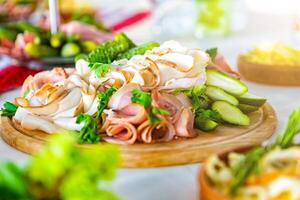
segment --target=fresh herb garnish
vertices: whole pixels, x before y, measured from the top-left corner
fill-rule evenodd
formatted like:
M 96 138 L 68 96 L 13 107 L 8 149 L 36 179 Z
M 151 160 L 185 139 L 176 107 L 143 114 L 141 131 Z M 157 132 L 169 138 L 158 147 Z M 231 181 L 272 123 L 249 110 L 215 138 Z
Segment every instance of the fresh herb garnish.
M 98 104 L 96 118 L 99 119 L 105 108 L 106 108 L 110 98 L 114 93 L 114 92 L 118 90 L 117 89 L 116 87 L 112 86 L 112 87 L 103 92 L 98 93 L 97 96 L 98 100 Z
M 143 105 L 146 109 L 150 110 L 149 111 L 147 116 L 150 122 L 150 124 L 154 125 L 162 121 L 161 120 L 157 115 L 168 115 L 170 114 L 169 111 L 163 108 L 153 107 L 151 105 L 151 101 L 152 101 L 150 93 L 141 91 L 142 90 L 135 89 L 132 91 L 132 95 L 131 99 L 132 103 L 137 103 Z
M 153 113 L 156 114 L 165 115 L 169 115 L 170 114 L 169 111 L 163 108 L 153 107 L 152 110 Z
M 110 64 L 96 63 L 90 63 L 89 66 L 90 67 L 92 71 L 94 71 L 97 77 L 101 77 L 105 76 L 105 74 L 109 72 L 111 66 Z
M 142 90 L 135 89 L 132 91 L 132 95 L 131 100 L 133 103 L 137 103 L 142 105 L 146 108 L 149 108 L 151 105 L 151 95 L 149 93 L 141 91 Z
M 157 115 L 157 114 L 162 115 L 168 115 L 170 114 L 169 111 L 163 108 L 153 107 L 151 107 L 149 111 L 148 116 L 147 116 L 150 122 L 150 124 L 154 125 L 160 123 L 162 121 Z
M 154 47 L 158 47 L 159 45 L 159 43 L 155 42 L 148 42 L 148 43 L 140 45 L 136 47 L 132 48 L 121 54 L 119 54 L 117 58 L 118 60 L 123 59 L 128 59 L 128 60 L 134 56 L 137 55 L 142 55 L 148 50 L 150 50 L 154 48 Z
M 205 52 L 209 55 L 212 60 L 214 60 L 218 52 L 218 49 L 216 48 L 209 48 L 211 49 L 207 49 Z
M 161 119 L 157 117 L 155 113 L 154 114 L 152 109 L 150 109 L 148 115 L 147 116 L 150 123 L 150 124 L 154 125 L 160 123 L 161 121 Z
M 114 93 L 117 89 L 117 88 L 113 86 L 105 91 L 97 94 L 98 101 L 97 112 L 95 116 L 87 115 L 89 114 L 82 113 L 77 117 L 76 122 L 77 124 L 84 123 L 83 127 L 80 131 L 78 137 L 78 143 L 80 144 L 87 143 L 89 144 L 98 143 L 101 139 L 100 135 L 97 132 L 97 123 L 101 116 L 105 108 L 106 108 L 110 98 Z
M 77 116 L 76 122 L 77 124 L 84 123 L 84 125 L 81 129 L 78 136 L 78 143 L 80 144 L 87 143 L 89 144 L 98 143 L 100 140 L 101 139 L 99 134 L 97 134 L 97 119 L 87 114 L 81 113 L 81 114 Z
M 222 120 L 220 114 L 218 112 L 208 109 L 198 109 L 195 113 L 195 115 L 194 126 L 198 129 L 202 130 L 203 124 L 209 120 L 211 120 L 215 122 L 221 122 Z
M 0 110 L 1 116 L 13 117 L 15 114 L 18 107 L 19 106 L 17 106 L 14 104 L 9 102 L 5 102 L 2 109 Z
M 279 135 L 274 143 L 269 145 L 265 147 L 260 146 L 253 149 L 245 154 L 245 158 L 237 165 L 232 169 L 232 173 L 234 178 L 232 183 L 229 189 L 230 195 L 235 195 L 240 187 L 241 187 L 249 176 L 257 172 L 257 165 L 260 159 L 264 154 L 273 149 L 277 147 L 283 148 L 287 148 L 293 145 L 294 139 L 296 135 L 300 133 L 300 108 L 294 110 L 289 117 L 288 122 L 284 131 Z

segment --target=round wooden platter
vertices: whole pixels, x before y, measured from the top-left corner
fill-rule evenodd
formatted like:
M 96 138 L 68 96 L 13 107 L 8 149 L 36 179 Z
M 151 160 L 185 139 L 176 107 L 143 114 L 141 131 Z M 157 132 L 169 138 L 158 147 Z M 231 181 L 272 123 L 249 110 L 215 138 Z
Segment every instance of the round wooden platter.
M 300 66 L 293 66 L 275 65 L 259 64 L 250 62 L 245 59 L 241 56 L 239 56 L 238 61 L 238 68 L 241 75 L 247 80 L 255 82 L 273 85 L 292 86 L 300 86 Z
M 197 137 L 189 139 L 179 139 L 164 143 L 147 144 L 119 145 L 122 159 L 121 167 L 135 168 L 154 167 L 169 166 L 196 163 L 204 161 L 209 155 L 225 151 L 229 151 L 236 148 L 246 146 L 259 144 L 271 136 L 276 129 L 277 121 L 275 113 L 273 109 L 269 104 L 266 104 L 257 111 L 250 114 L 251 124 L 246 127 L 240 127 L 228 125 L 219 127 L 215 130 L 208 133 L 200 133 Z M 8 144 L 17 149 L 26 153 L 33 154 L 37 152 L 43 145 L 49 136 L 50 135 L 40 131 L 30 131 L 23 129 L 19 125 L 8 118 L 2 116 L 1 121 L 1 133 L 2 137 Z M 80 145 L 84 148 L 90 148 L 96 145 L 102 145 L 100 144 L 95 144 L 93 145 Z

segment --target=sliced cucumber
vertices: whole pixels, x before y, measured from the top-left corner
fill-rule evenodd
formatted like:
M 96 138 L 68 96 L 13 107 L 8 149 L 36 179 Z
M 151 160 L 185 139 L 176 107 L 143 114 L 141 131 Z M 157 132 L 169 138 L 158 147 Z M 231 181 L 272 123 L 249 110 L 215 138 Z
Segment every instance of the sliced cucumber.
M 197 128 L 204 131 L 211 131 L 217 128 L 219 124 L 216 122 L 212 120 L 208 119 L 209 120 L 202 121 L 198 123 L 197 124 Z
M 245 104 L 251 105 L 259 107 L 263 105 L 266 101 L 266 99 L 249 93 L 246 93 L 242 95 L 237 97 L 240 103 Z
M 259 109 L 259 107 L 251 105 L 243 104 L 239 104 L 238 107 L 242 112 L 246 113 L 250 113 L 255 111 Z
M 220 101 L 225 101 L 233 105 L 237 106 L 239 103 L 239 101 L 233 96 L 227 93 L 223 90 L 217 87 L 213 86 L 207 86 L 205 92 L 207 96 L 211 99 L 215 101 L 222 100 Z
M 248 116 L 244 114 L 243 113 L 240 109 L 224 101 L 217 101 L 212 104 L 212 109 L 216 111 L 220 114 L 222 119 L 226 122 L 237 125 L 244 125 L 242 126 L 248 125 L 250 124 L 250 120 Z
M 227 75 L 219 71 L 212 69 L 207 69 L 206 72 L 207 77 L 206 84 L 209 85 L 218 87 L 235 96 L 239 96 L 244 94 L 248 91 L 248 87 L 243 83 L 239 80 L 233 77 Z

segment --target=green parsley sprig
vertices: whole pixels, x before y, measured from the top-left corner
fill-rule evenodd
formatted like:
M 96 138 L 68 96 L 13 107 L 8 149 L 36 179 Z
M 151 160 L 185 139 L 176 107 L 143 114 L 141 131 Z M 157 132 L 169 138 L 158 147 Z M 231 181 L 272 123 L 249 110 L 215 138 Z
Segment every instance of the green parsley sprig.
M 100 140 L 101 139 L 99 134 L 97 134 L 97 119 L 92 116 L 89 115 L 84 113 L 82 113 L 78 115 L 76 121 L 77 124 L 84 123 L 84 125 L 81 129 L 78 136 L 78 143 L 80 144 L 87 143 L 89 144 L 98 143 Z
M 90 63 L 88 66 L 92 69 L 90 70 L 94 71 L 97 77 L 102 77 L 106 75 L 110 70 L 111 66 L 110 64 L 106 64 L 95 62 L 97 63 Z
M 99 119 L 105 108 L 106 108 L 111 97 L 115 92 L 116 90 L 117 92 L 117 88 L 113 86 L 112 87 L 103 92 L 98 93 L 97 96 L 98 100 L 98 104 L 96 118 Z
M 1 116 L 13 117 L 15 114 L 17 110 L 18 106 L 17 106 L 14 104 L 10 102 L 6 102 L 3 104 L 3 108 L 0 110 Z
M 151 103 L 152 101 L 150 93 L 141 91 L 142 90 L 135 89 L 132 91 L 132 95 L 131 99 L 132 103 L 137 103 L 142 105 L 147 109 L 149 110 L 148 115 L 149 116 L 147 116 L 151 124 L 153 125 L 158 123 L 162 121 L 161 120 L 157 115 L 169 115 L 169 111 L 163 108 L 160 108 L 151 106 Z
M 210 56 L 211 60 L 214 60 L 218 52 L 218 49 L 216 48 L 210 48 L 211 49 L 207 49 L 205 52 Z

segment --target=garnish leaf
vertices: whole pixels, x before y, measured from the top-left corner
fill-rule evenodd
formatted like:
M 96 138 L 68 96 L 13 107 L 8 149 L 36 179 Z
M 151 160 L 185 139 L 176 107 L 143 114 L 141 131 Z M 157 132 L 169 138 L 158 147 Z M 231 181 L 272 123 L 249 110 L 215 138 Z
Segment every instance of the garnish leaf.
M 153 107 L 152 110 L 153 113 L 156 114 L 165 115 L 169 115 L 170 114 L 169 111 L 163 108 Z
M 149 108 L 151 105 L 151 96 L 148 92 L 144 92 L 140 90 L 136 89 L 135 88 L 132 92 L 132 95 L 131 100 L 133 103 L 137 103 L 142 105 L 146 108 Z
M 208 109 L 198 109 L 195 113 L 195 118 L 194 125 L 197 129 L 201 129 L 203 123 L 207 121 L 208 120 L 213 120 L 215 122 L 221 122 L 222 120 L 220 114 L 218 112 Z
M 106 108 L 110 98 L 114 93 L 116 90 L 117 92 L 117 88 L 113 86 L 113 87 L 110 88 L 103 92 L 98 93 L 97 96 L 98 100 L 98 104 L 96 118 L 99 119 L 105 108 Z
M 130 49 L 123 53 L 118 55 L 117 59 L 128 59 L 128 60 L 134 56 L 137 55 L 142 55 L 148 50 L 150 50 L 154 48 L 155 47 L 159 46 L 159 43 L 155 42 L 149 42 L 144 44 L 143 44 L 136 47 Z
M 19 106 L 17 106 L 14 104 L 9 102 L 5 102 L 2 109 L 0 110 L 1 116 L 13 117 L 15 114 L 18 107 Z
M 92 69 L 90 70 L 94 71 L 97 77 L 101 77 L 105 76 L 105 74 L 109 72 L 111 66 L 110 64 L 106 64 L 100 63 L 96 62 L 98 63 L 90 63 L 88 66 Z
M 205 52 L 209 55 L 212 60 L 214 60 L 218 52 L 218 49 L 216 48 L 209 48 L 211 49 L 207 49 Z
M 77 117 L 76 122 L 77 124 L 84 123 L 84 125 L 81 129 L 79 133 L 78 139 L 78 143 L 80 144 L 87 143 L 89 144 L 98 143 L 100 140 L 101 139 L 99 134 L 97 134 L 97 119 L 87 114 L 82 113 Z
M 153 109 L 150 109 L 150 110 L 147 116 L 149 121 L 150 121 L 150 124 L 154 125 L 160 123 L 161 121 L 161 119 L 156 116 L 157 115 L 153 113 Z
M 160 115 L 168 115 L 170 114 L 169 111 L 163 108 L 153 107 L 151 107 L 149 112 L 148 114 L 148 118 L 150 122 L 150 124 L 154 125 L 161 122 L 162 121 L 157 115 L 157 114 Z

